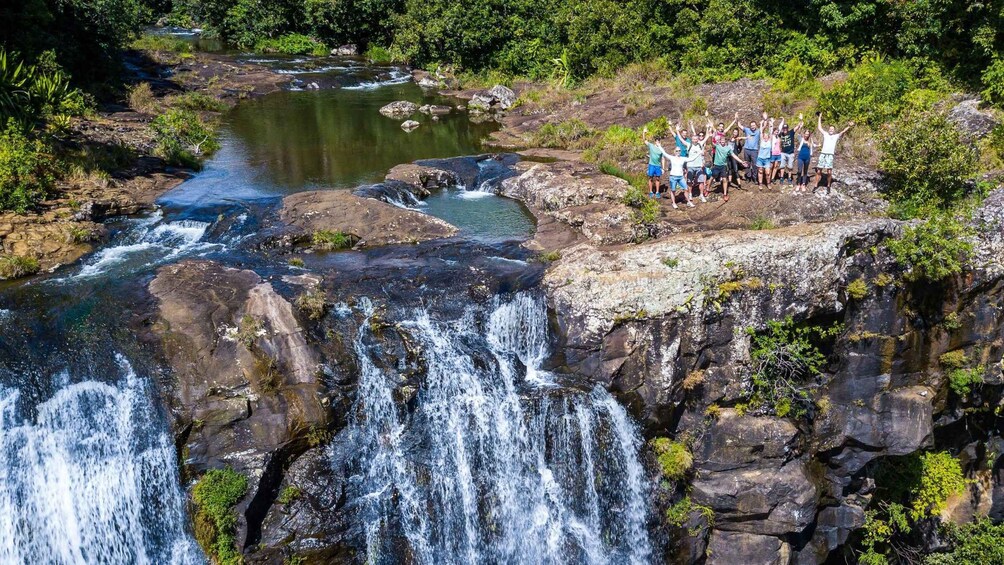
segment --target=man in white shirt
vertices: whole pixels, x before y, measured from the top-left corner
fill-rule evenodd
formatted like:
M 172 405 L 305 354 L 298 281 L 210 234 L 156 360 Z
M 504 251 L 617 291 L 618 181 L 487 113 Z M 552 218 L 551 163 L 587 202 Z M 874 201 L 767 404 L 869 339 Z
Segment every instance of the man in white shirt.
M 816 187 L 825 186 L 827 195 L 830 193 L 830 187 L 832 180 L 832 172 L 836 147 L 840 137 L 855 125 L 853 121 L 849 123 L 847 127 L 838 133 L 833 125 L 829 126 L 828 130 L 824 130 L 822 123 L 822 112 L 817 113 L 818 120 L 817 127 L 822 136 L 822 143 L 820 153 L 817 164 L 820 174 Z
M 690 192 L 687 187 L 684 177 L 685 173 L 685 168 L 688 158 L 681 155 L 681 150 L 678 146 L 674 148 L 674 154 L 664 156 L 670 165 L 669 178 L 669 187 L 671 202 L 674 209 L 678 209 L 676 202 L 676 192 L 683 191 L 685 195 L 687 207 L 693 208 L 694 206 Z

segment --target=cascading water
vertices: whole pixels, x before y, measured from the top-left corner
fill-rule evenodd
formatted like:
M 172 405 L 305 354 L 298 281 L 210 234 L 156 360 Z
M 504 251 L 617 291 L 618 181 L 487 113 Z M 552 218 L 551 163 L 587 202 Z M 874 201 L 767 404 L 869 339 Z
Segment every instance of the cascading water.
M 498 299 L 488 311 L 471 307 L 461 319 L 447 322 L 433 319 L 427 310 L 417 311 L 399 325 L 421 348 L 427 370 L 410 410 L 395 400 L 400 379 L 395 370 L 382 368 L 372 361 L 367 343 L 368 321 L 354 344 L 361 371 L 353 422 L 332 447 L 335 462 L 354 452 L 359 465 L 353 486 L 356 510 L 364 528 L 369 563 L 409 562 L 428 564 L 477 563 L 649 563 L 652 552 L 646 528 L 647 504 L 646 480 L 638 458 L 640 439 L 624 411 L 602 387 L 586 391 L 562 387 L 540 366 L 548 351 L 546 310 L 540 299 L 522 292 L 507 300 Z
M 150 433 L 152 409 L 138 377 L 122 357 L 118 358 L 123 377 L 119 386 L 90 381 L 68 384 L 49 399 L 28 410 L 22 406 L 19 390 L 0 387 L 0 563 L 51 564 L 101 563 L 114 564 L 183 564 L 204 562 L 198 549 L 185 532 L 185 518 L 173 444 L 166 433 Z

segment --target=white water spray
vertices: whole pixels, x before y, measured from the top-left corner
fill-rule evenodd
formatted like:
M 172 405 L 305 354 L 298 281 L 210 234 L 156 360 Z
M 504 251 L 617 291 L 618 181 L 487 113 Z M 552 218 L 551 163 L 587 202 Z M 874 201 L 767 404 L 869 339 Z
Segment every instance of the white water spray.
M 533 563 L 645 564 L 651 561 L 651 548 L 646 528 L 647 489 L 638 453 L 642 441 L 624 411 L 602 387 L 585 392 L 562 387 L 540 366 L 548 353 L 546 309 L 540 300 L 523 293 L 482 312 L 472 307 L 460 321 L 440 322 L 421 310 L 400 325 L 421 347 L 428 370 L 410 412 L 394 400 L 401 379 L 395 370 L 379 369 L 363 340 L 368 327 L 363 326 L 355 345 L 361 372 L 354 422 L 346 433 L 362 460 L 356 482 L 358 515 L 364 524 L 369 562 L 377 565 L 411 559 L 420 564 Z

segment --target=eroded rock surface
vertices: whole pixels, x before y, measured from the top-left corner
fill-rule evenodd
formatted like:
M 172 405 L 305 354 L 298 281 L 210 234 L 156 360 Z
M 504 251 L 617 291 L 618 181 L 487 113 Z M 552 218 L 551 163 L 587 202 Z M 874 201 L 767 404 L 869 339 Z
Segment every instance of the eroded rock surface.
M 239 547 L 258 542 L 264 510 L 273 503 L 285 466 L 314 445 L 310 438 L 326 430 L 330 420 L 327 394 L 318 377 L 320 357 L 310 345 L 291 304 L 252 271 L 231 269 L 209 261 L 188 261 L 162 268 L 148 287 L 158 306 L 154 331 L 160 336 L 172 373 L 164 386 L 186 472 L 197 474 L 212 468 L 231 467 L 249 477 L 249 493 L 239 505 Z
M 554 363 L 557 370 L 586 375 L 611 389 L 642 423 L 647 435 L 689 438 L 695 462 L 686 489 L 694 504 L 706 507 L 715 517 L 712 528 L 683 529 L 670 562 L 820 564 L 842 549 L 861 526 L 875 488 L 868 471 L 883 460 L 932 448 L 951 448 L 980 482 L 967 496 L 951 503 L 950 516 L 966 516 L 1003 507 L 999 455 L 984 458 L 977 446 L 993 449 L 984 433 L 988 408 L 999 402 L 1004 346 L 1004 285 L 1003 190 L 997 190 L 973 216 L 975 255 L 963 277 L 949 284 L 911 283 L 884 244 L 904 228 L 900 221 L 863 217 L 762 231 L 729 230 L 677 234 L 638 245 L 610 247 L 582 241 L 567 248 L 547 272 L 544 281 L 565 343 Z M 810 416 L 781 418 L 746 406 L 751 369 L 749 328 L 762 331 L 767 321 L 788 316 L 802 324 L 828 327 L 839 322 L 845 328 L 824 346 L 831 360 L 823 373 L 801 384 L 815 406 Z M 983 367 L 984 386 L 964 397 L 948 392 L 947 370 L 938 359 L 948 351 L 962 352 L 974 367 Z M 866 296 L 850 297 L 846 287 L 855 280 L 865 283 Z
M 392 244 L 413 243 L 452 236 L 458 233 L 457 228 L 442 220 L 416 211 L 398 207 L 378 200 L 357 196 L 347 191 L 330 190 L 297 193 L 284 198 L 280 214 L 281 219 L 290 226 L 302 240 L 321 230 L 344 233 L 352 236 L 357 246 L 375 246 Z

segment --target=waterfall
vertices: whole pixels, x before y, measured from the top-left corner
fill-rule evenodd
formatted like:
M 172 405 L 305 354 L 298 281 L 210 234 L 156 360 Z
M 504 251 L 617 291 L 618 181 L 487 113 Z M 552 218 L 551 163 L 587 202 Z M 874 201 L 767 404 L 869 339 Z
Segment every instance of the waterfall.
M 118 387 L 90 380 L 68 385 L 31 410 L 33 416 L 20 415 L 25 411 L 18 390 L 0 387 L 0 563 L 105 564 L 183 564 L 203 562 L 201 554 L 185 531 L 184 496 L 179 486 L 173 443 L 166 433 L 156 432 L 158 425 L 149 415 L 152 411 L 140 381 L 124 358 L 117 358 L 124 377 Z
M 649 564 L 652 553 L 646 527 L 648 491 L 644 473 L 638 459 L 641 439 L 622 407 L 600 386 L 587 391 L 565 387 L 540 367 L 548 352 L 547 310 L 539 298 L 525 293 L 507 299 L 498 299 L 488 308 L 470 307 L 458 321 L 435 320 L 427 310 L 413 311 L 400 325 L 421 347 L 428 370 L 409 410 L 394 400 L 400 378 L 392 368 L 378 368 L 366 344 L 368 321 L 361 326 L 355 345 L 361 373 L 353 423 L 332 446 L 334 460 L 354 453 L 359 461 L 353 484 L 355 509 L 364 527 L 368 560 L 374 564 L 412 562 L 424 564 L 525 563 Z

